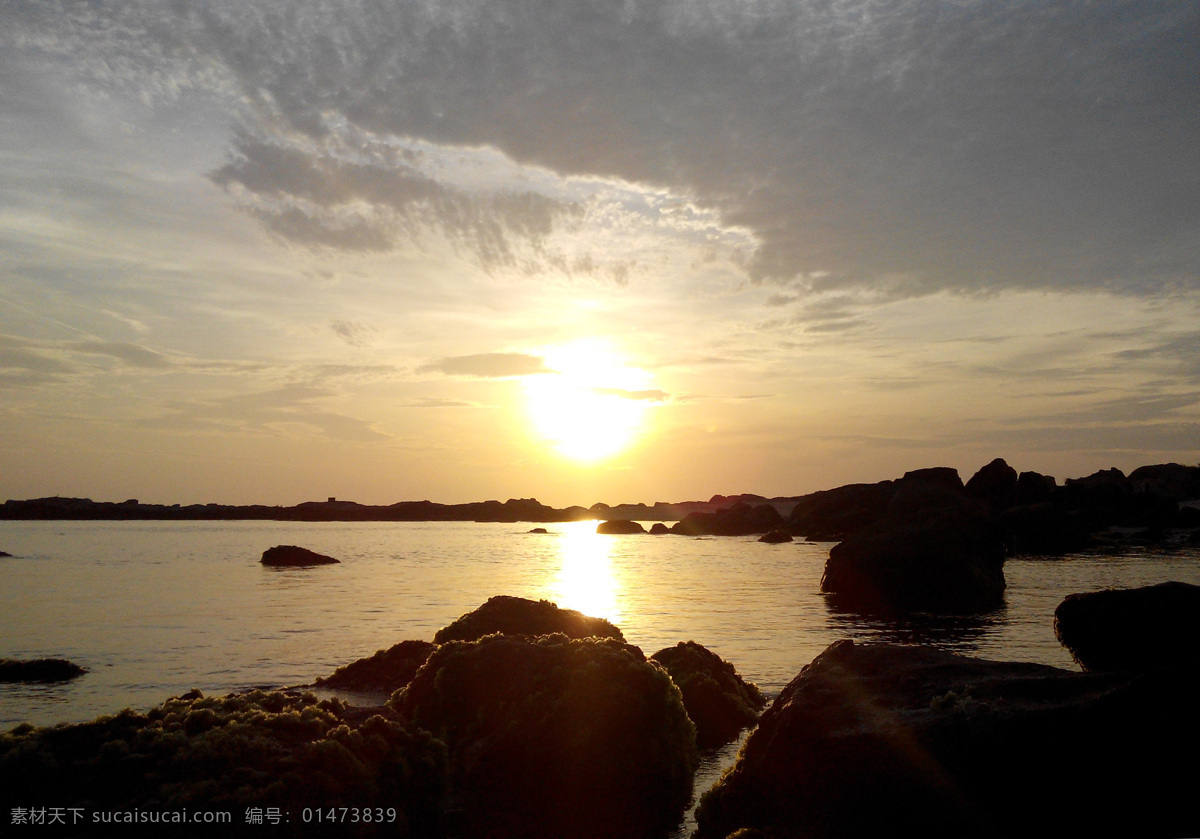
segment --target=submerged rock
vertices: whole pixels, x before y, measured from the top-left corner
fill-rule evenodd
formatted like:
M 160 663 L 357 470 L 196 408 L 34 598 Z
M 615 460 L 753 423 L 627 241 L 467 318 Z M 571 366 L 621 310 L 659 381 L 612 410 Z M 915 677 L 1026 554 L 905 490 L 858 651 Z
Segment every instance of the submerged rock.
M 1138 670 L 1171 666 L 1200 659 L 1200 586 L 1173 581 L 1140 588 L 1109 590 L 1069 595 L 1055 610 L 1054 627 L 1056 636 L 1085 670 Z
M 842 641 L 831 646 L 800 672 L 762 716 L 732 769 L 700 802 L 695 839 L 723 839 L 743 827 L 790 839 L 861 839 L 902 834 L 930 838 L 1037 836 L 1200 836 L 1200 812 L 1194 806 L 1194 777 L 1187 769 L 1200 743 L 1200 722 L 1194 712 L 1194 695 L 1200 684 L 1195 667 L 1144 674 L 1087 674 L 1033 664 L 985 661 L 926 648 Z
M 821 590 L 834 596 L 838 608 L 862 611 L 928 611 L 938 613 L 970 613 L 994 609 L 1002 603 L 1005 584 L 1003 569 L 1006 551 L 1002 537 L 987 520 L 952 509 L 927 511 L 900 519 L 888 518 L 832 547 L 821 582 Z
M 34 683 L 45 683 L 67 681 L 75 678 L 87 672 L 83 667 L 64 659 L 52 658 L 42 658 L 30 660 L 0 659 L 0 683 L 13 683 L 17 682 Z
M 261 563 L 264 565 L 282 567 L 294 567 L 309 566 L 340 563 L 337 559 L 300 547 L 288 545 L 280 545 L 268 549 L 262 554 Z
M 435 634 L 434 643 L 441 644 L 452 640 L 473 641 L 492 633 L 535 635 L 559 633 L 571 638 L 597 637 L 624 640 L 621 630 L 605 619 L 586 616 L 576 610 L 562 609 L 552 602 L 544 600 L 537 601 L 516 597 L 500 595 L 491 598 L 478 608 L 462 616 Z
M 638 534 L 645 533 L 645 529 L 639 522 L 617 519 L 600 522 L 597 526 L 596 532 L 599 534 L 620 535 L 629 534 Z
M 646 839 L 663 836 L 679 819 L 689 797 L 696 762 L 695 729 L 686 712 L 678 689 L 663 670 L 647 662 L 639 649 L 612 639 L 569 639 L 561 634 L 539 637 L 495 635 L 472 642 L 448 642 L 437 649 L 409 685 L 390 703 L 401 715 L 448 743 L 451 777 L 462 822 L 453 826 L 456 835 L 493 839 L 549 837 Z
M 10 557 L 13 556 L 9 553 L 4 551 L 0 551 L 0 558 Z
M 699 644 L 689 640 L 655 653 L 651 659 L 664 667 L 681 692 L 688 715 L 696 726 L 698 747 L 706 748 L 732 741 L 742 729 L 754 724 L 766 701 L 756 685 L 744 681 L 737 673 L 733 665 Z
M 255 838 L 277 830 L 281 836 L 406 837 L 410 839 L 436 839 L 443 836 L 442 814 L 447 802 L 445 748 L 428 733 L 377 714 L 364 720 L 339 700 L 316 701 L 315 696 L 256 691 L 241 695 L 207 698 L 195 691 L 143 714 L 129 710 L 88 723 L 41 728 L 23 725 L 0 737 L 0 768 L 6 799 L 30 808 L 80 808 L 92 812 L 152 813 L 155 821 L 134 834 L 173 837 L 213 835 Z M 160 817 L 181 811 L 232 811 L 232 822 L 201 830 Z M 349 825 L 305 820 L 302 813 L 343 807 L 370 810 L 379 817 Z M 289 817 L 288 824 L 247 823 L 247 808 L 277 808 Z
M 316 685 L 355 691 L 392 693 L 407 685 L 435 648 L 435 644 L 418 640 L 408 640 L 399 643 L 386 650 L 380 650 L 371 656 L 356 661 L 337 669 L 332 675 L 316 679 Z
M 768 532 L 759 538 L 758 541 L 763 543 L 776 544 L 792 542 L 794 537 L 787 530 L 781 529 L 776 529 Z
M 548 530 L 543 527 L 535 527 L 528 531 L 529 534 L 548 534 Z

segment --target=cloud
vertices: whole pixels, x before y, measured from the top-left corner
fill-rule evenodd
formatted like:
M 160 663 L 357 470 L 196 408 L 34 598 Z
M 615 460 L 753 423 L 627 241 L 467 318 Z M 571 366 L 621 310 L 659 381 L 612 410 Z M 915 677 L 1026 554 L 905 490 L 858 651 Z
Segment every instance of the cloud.
M 162 354 L 138 345 L 124 342 L 83 341 L 67 344 L 66 348 L 79 353 L 107 356 L 121 361 L 130 366 L 147 369 L 159 369 L 169 367 L 171 362 Z
M 517 353 L 487 353 L 481 354 L 444 358 L 419 367 L 418 372 L 438 372 L 448 375 L 484 378 L 505 378 L 554 373 L 540 356 Z
M 312 0 L 281 11 L 255 3 L 127 3 L 118 8 L 7 4 L 4 12 L 20 50 L 75 63 L 94 84 L 136 86 L 150 97 L 203 87 L 241 103 L 229 162 L 212 176 L 281 237 L 322 246 L 367 251 L 419 244 L 435 228 L 485 266 L 545 270 L 555 264 L 607 265 L 604 250 L 554 245 L 553 238 L 601 228 L 611 209 L 630 212 L 606 232 L 631 249 L 641 235 L 662 241 L 674 235 L 662 208 L 633 208 L 628 200 L 638 189 L 709 215 L 684 238 L 698 246 L 709 235 L 754 279 L 775 282 L 801 280 L 796 292 L 868 287 L 910 297 L 938 289 L 1053 288 L 1155 293 L 1200 285 L 1200 180 L 1200 9 L 1192 2 L 941 3 L 934 0 L 813 0 L 809 2 L 641 2 Z M 449 160 L 457 155 L 506 161 L 470 168 L 469 183 Z M 621 197 L 601 196 L 604 181 L 630 187 Z M 650 263 L 626 259 L 626 274 Z
M 337 319 L 330 321 L 330 329 L 340 338 L 348 344 L 357 347 L 368 347 L 375 332 L 375 328 L 367 324 Z
M 630 390 L 615 388 L 593 388 L 592 391 L 600 395 L 615 396 L 619 398 L 637 401 L 666 402 L 671 399 L 671 395 L 659 389 L 637 390 Z

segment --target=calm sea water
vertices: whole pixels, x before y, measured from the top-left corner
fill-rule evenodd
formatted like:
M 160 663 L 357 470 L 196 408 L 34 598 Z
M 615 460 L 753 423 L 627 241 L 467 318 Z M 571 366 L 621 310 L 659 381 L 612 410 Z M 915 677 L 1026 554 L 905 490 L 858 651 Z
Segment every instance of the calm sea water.
M 435 631 L 497 593 L 544 599 L 614 621 L 647 655 L 683 640 L 697 640 L 733 663 L 742 675 L 773 696 L 827 645 L 841 638 L 925 643 L 986 658 L 1029 661 L 1076 668 L 1053 634 L 1052 613 L 1070 592 L 1152 584 L 1172 579 L 1200 584 L 1200 550 L 1009 561 L 1006 607 L 982 618 L 896 624 L 831 611 L 818 588 L 829 544 L 762 545 L 753 538 L 702 538 L 596 535 L 594 522 L 548 525 L 548 535 L 531 534 L 528 524 L 421 523 L 133 522 L 0 522 L 0 569 L 0 658 L 65 657 L 88 668 L 88 674 L 63 686 L 0 685 L 0 730 L 27 721 L 37 724 L 86 720 L 127 707 L 146 709 L 193 687 L 217 694 L 255 686 L 300 685 L 403 639 L 431 639 Z M 298 544 L 343 560 L 338 566 L 273 570 L 258 564 L 262 551 L 276 544 Z M 728 763 L 731 748 L 713 760 Z

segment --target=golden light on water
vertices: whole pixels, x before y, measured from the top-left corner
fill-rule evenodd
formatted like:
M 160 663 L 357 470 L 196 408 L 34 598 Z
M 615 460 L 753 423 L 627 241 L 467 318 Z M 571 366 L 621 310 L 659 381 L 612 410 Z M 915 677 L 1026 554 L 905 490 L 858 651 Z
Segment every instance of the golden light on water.
M 526 378 L 526 400 L 531 420 L 538 434 L 564 456 L 581 461 L 594 461 L 616 454 L 629 445 L 643 426 L 651 399 L 646 398 L 650 376 L 646 372 L 626 365 L 612 348 L 602 341 L 584 339 L 570 344 L 543 350 L 545 365 L 555 372 Z
M 604 618 L 620 626 L 621 612 L 619 603 L 621 586 L 613 567 L 611 557 L 613 537 L 597 534 L 595 521 L 564 523 L 558 543 L 560 552 L 561 564 L 553 582 L 553 595 L 550 599 L 563 608 L 575 609 L 588 616 Z

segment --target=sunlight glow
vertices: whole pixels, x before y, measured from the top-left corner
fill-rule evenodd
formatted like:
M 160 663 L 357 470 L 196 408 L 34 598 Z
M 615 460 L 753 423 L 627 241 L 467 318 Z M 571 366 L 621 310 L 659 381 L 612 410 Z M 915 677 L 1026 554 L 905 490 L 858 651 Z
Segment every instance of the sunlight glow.
M 613 455 L 625 448 L 643 426 L 648 407 L 655 401 L 657 392 L 647 389 L 650 377 L 649 373 L 625 365 L 617 354 L 605 342 L 586 339 L 542 351 L 545 363 L 554 373 L 528 377 L 525 381 L 527 407 L 536 431 L 560 453 L 575 460 L 592 461 Z
M 613 538 L 596 534 L 596 521 L 582 521 L 563 524 L 560 542 L 561 566 L 555 578 L 551 599 L 563 608 L 575 609 L 588 616 L 604 618 L 619 626 L 621 615 L 618 599 L 620 587 L 612 566 L 610 554 Z

